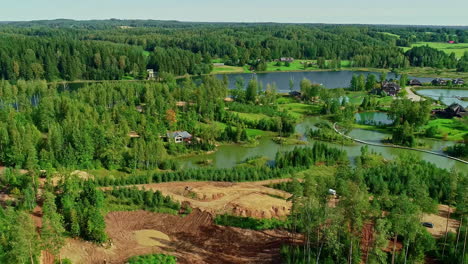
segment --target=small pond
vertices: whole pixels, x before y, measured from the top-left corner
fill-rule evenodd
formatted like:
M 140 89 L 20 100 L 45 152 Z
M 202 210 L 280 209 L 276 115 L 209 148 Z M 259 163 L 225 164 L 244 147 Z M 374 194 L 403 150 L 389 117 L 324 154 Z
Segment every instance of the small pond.
M 363 112 L 359 113 L 356 113 L 355 117 L 356 119 L 356 123 L 360 124 L 369 125 L 377 125 L 375 126 L 384 125 L 391 125 L 393 122 L 393 120 L 389 119 L 387 113 L 383 112 Z

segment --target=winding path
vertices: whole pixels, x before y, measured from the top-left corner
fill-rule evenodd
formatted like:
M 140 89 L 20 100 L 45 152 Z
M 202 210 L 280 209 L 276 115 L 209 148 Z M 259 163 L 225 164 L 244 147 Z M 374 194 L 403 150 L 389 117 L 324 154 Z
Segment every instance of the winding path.
M 407 93 L 407 98 L 413 101 L 414 102 L 424 101 L 425 99 L 422 97 L 413 92 L 412 87 L 407 86 L 406 88 L 405 86 L 405 89 Z
M 342 133 L 335 127 L 337 123 L 333 123 L 333 127 L 336 133 L 340 134 L 340 135 L 356 142 L 368 145 L 380 147 L 394 148 L 410 150 L 427 153 L 430 154 L 439 156 L 454 160 L 468 165 L 468 161 L 467 161 L 454 157 L 440 153 L 435 152 L 427 150 L 413 148 L 396 145 L 390 145 L 392 144 L 387 145 L 383 144 L 369 142 L 358 139 L 353 138 Z

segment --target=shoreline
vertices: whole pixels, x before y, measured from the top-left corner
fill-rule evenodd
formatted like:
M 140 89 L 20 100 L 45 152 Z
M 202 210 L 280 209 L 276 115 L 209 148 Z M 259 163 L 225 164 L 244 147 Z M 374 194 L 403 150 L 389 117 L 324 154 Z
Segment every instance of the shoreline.
M 278 73 L 290 73 L 301 72 L 305 73 L 310 72 L 333 72 L 348 71 L 365 72 L 386 73 L 390 73 L 393 71 L 389 69 L 375 68 L 355 67 L 348 67 L 350 68 L 332 69 L 320 69 L 298 70 L 293 70 L 279 71 L 273 70 L 269 71 L 247 72 L 235 71 L 217 72 L 213 72 L 205 74 L 197 75 L 188 75 L 174 76 L 175 79 L 181 79 L 189 77 L 196 77 L 212 75 L 222 75 L 245 74 L 255 74 Z M 394 74 L 407 74 L 413 77 L 418 78 L 468 78 L 468 73 L 462 73 L 452 72 L 448 73 L 424 72 L 413 72 L 411 71 L 420 68 L 411 68 L 411 69 L 399 71 Z M 65 84 L 88 83 L 111 82 L 158 82 L 155 80 L 144 80 L 134 79 L 132 80 L 93 80 L 55 81 L 47 82 L 47 84 Z M 452 89 L 458 89 L 457 87 Z M 468 87 L 464 88 L 468 89 Z

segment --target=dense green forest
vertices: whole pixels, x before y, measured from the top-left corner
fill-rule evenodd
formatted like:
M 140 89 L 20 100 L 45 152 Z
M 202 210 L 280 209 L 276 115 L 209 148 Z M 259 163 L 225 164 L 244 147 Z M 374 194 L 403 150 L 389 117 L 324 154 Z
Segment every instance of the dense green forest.
M 405 53 L 401 47 L 420 41 L 444 42 L 450 40 L 466 44 L 468 34 L 465 28 L 390 27 L 305 24 L 290 25 L 272 24 L 187 23 L 152 21 L 76 21 L 58 20 L 48 21 L 7 23 L 0 24 L 0 78 L 11 80 L 25 79 L 70 80 L 96 80 L 145 79 L 147 67 L 153 69 L 158 73 L 171 73 L 177 75 L 191 74 L 195 75 L 212 72 L 212 58 L 220 58 L 228 65 L 243 66 L 247 64 L 257 70 L 265 70 L 265 62 L 285 57 L 292 57 L 297 59 L 332 60 L 350 60 L 353 67 L 370 67 L 392 69 L 413 66 L 444 68 L 456 68 L 460 71 L 466 71 L 468 55 L 458 60 L 452 55 L 448 55 L 429 47 L 415 47 Z
M 364 147 L 355 159 L 342 148 L 319 142 L 278 151 L 274 158 L 252 157 L 231 168 L 214 168 L 208 166 L 212 160 L 202 160 L 197 168 L 181 168 L 179 159 L 209 153 L 222 144 L 248 148 L 257 145 L 261 136 L 277 137 L 279 142 L 305 143 L 295 131 L 296 122 L 308 114 L 322 115 L 325 121 L 314 125 L 317 129 L 305 128 L 304 135 L 310 139 L 346 144 L 352 144 L 336 132 L 331 122 L 339 122 L 339 127 L 346 133 L 354 124 L 357 110 L 385 110 L 393 123 L 379 128 L 392 134 L 390 142 L 411 147 L 418 145 L 417 136 L 435 134 L 428 125 L 432 118 L 433 100 L 414 102 L 407 99 L 394 99 L 379 93 L 387 73 L 353 76 L 349 89 L 329 89 L 305 79 L 300 82 L 300 96 L 279 95 L 275 84 L 262 85 L 258 80 L 237 79 L 233 90 L 228 90 L 228 79 L 210 75 L 215 61 L 256 71 L 266 70 L 267 63 L 286 57 L 316 60 L 322 70 L 327 61 L 338 66 L 345 59 L 353 67 L 370 67 L 395 70 L 413 67 L 430 67 L 468 72 L 468 53 L 459 58 L 427 46 L 402 49 L 418 42 L 468 42 L 468 27 L 436 27 L 250 23 L 184 23 L 173 21 L 125 20 L 88 21 L 54 20 L 56 21 L 0 22 L 0 263 L 39 263 L 42 249 L 58 258 L 69 237 L 104 247 L 113 242 L 106 232 L 105 216 L 108 212 L 141 210 L 183 216 L 192 212 L 190 206 L 162 193 L 134 185 L 189 181 L 239 182 L 283 180 L 268 186 L 291 193 L 292 213 L 281 219 L 258 219 L 224 214 L 214 217 L 215 224 L 257 230 L 283 229 L 302 242 L 282 245 L 281 254 L 283 263 L 421 263 L 426 260 L 441 263 L 468 263 L 466 251 L 468 202 L 468 179 L 465 171 L 447 170 L 413 156 L 403 155 L 388 160 Z M 422 215 L 437 213 L 437 206 L 442 204 L 456 210 L 449 217 L 462 222 L 456 233 L 444 232 L 443 236 L 435 238 L 421 225 Z M 176 263 L 175 257 L 157 254 L 129 258 L 128 263 Z M 467 136 L 463 141 L 444 150 L 450 155 L 467 158 Z M 185 131 L 191 135 L 187 142 L 177 143 L 170 133 L 175 131 Z M 404 88 L 408 77 L 404 73 L 397 82 Z M 155 80 L 148 80 L 148 69 L 155 69 Z M 88 83 L 67 83 L 81 80 L 96 80 Z M 73 174 L 74 170 L 82 170 L 87 176 Z M 352 97 L 361 93 L 362 101 Z

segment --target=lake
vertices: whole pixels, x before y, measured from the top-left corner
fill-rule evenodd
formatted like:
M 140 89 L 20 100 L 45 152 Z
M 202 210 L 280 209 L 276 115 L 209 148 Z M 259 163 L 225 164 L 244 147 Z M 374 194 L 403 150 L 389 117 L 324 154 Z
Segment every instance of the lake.
M 260 73 L 254 74 L 250 73 L 226 74 L 229 80 L 229 88 L 234 90 L 236 79 L 240 77 L 244 78 L 246 85 L 252 78 L 256 78 L 263 86 L 265 88 L 267 84 L 276 84 L 278 92 L 289 92 L 289 81 L 291 78 L 294 82 L 294 90 L 300 90 L 300 81 L 305 78 L 308 79 L 314 83 L 321 84 L 325 87 L 330 88 L 345 88 L 349 87 L 351 79 L 354 74 L 366 76 L 370 74 L 376 74 L 377 80 L 382 73 L 355 71 L 314 71 L 310 72 L 282 72 Z M 435 78 L 415 77 L 409 77 L 409 79 L 417 79 L 423 82 L 430 82 Z M 395 79 L 396 75 L 393 73 L 388 73 L 387 79 Z M 218 78 L 222 79 L 224 74 L 217 74 Z
M 393 120 L 389 119 L 387 113 L 383 112 L 361 112 L 355 114 L 356 122 L 360 124 L 371 125 L 391 125 L 393 122 Z
M 220 146 L 215 153 L 200 155 L 179 160 L 183 168 L 194 168 L 199 167 L 198 162 L 206 160 L 213 160 L 212 166 L 216 168 L 231 168 L 244 161 L 248 158 L 263 156 L 273 161 L 278 151 L 288 151 L 298 147 L 305 147 L 308 145 L 300 145 L 296 146 L 288 145 L 280 145 L 273 142 L 270 137 L 264 137 L 259 140 L 259 144 L 254 147 L 246 147 L 236 144 Z M 448 169 L 455 168 L 460 171 L 468 171 L 468 165 L 439 156 L 426 153 L 408 150 L 373 146 L 368 146 L 369 150 L 382 154 L 386 159 L 393 159 L 398 155 L 404 153 L 408 153 L 435 164 L 439 167 Z M 349 136 L 371 142 L 379 143 L 390 136 L 389 134 L 366 130 L 359 129 L 355 129 L 350 132 Z M 313 128 L 315 124 L 322 120 L 318 117 L 306 117 L 304 121 L 296 125 L 296 133 L 299 133 L 303 139 L 307 140 L 309 146 L 316 140 L 308 140 L 304 134 L 308 128 Z M 347 151 L 350 161 L 354 163 L 354 159 L 360 155 L 361 148 L 363 144 L 357 143 L 351 146 L 344 146 L 337 144 L 324 142 L 325 144 L 339 148 Z M 454 142 L 423 139 L 424 143 L 428 145 L 430 150 L 442 153 L 442 149 L 455 143 Z
M 417 94 L 429 97 L 436 100 L 442 99 L 441 100 L 444 104 L 448 106 L 454 103 L 458 103 L 464 107 L 468 107 L 468 101 L 463 101 L 456 97 L 468 97 L 468 90 L 456 89 L 420 89 L 422 90 L 417 90 Z

